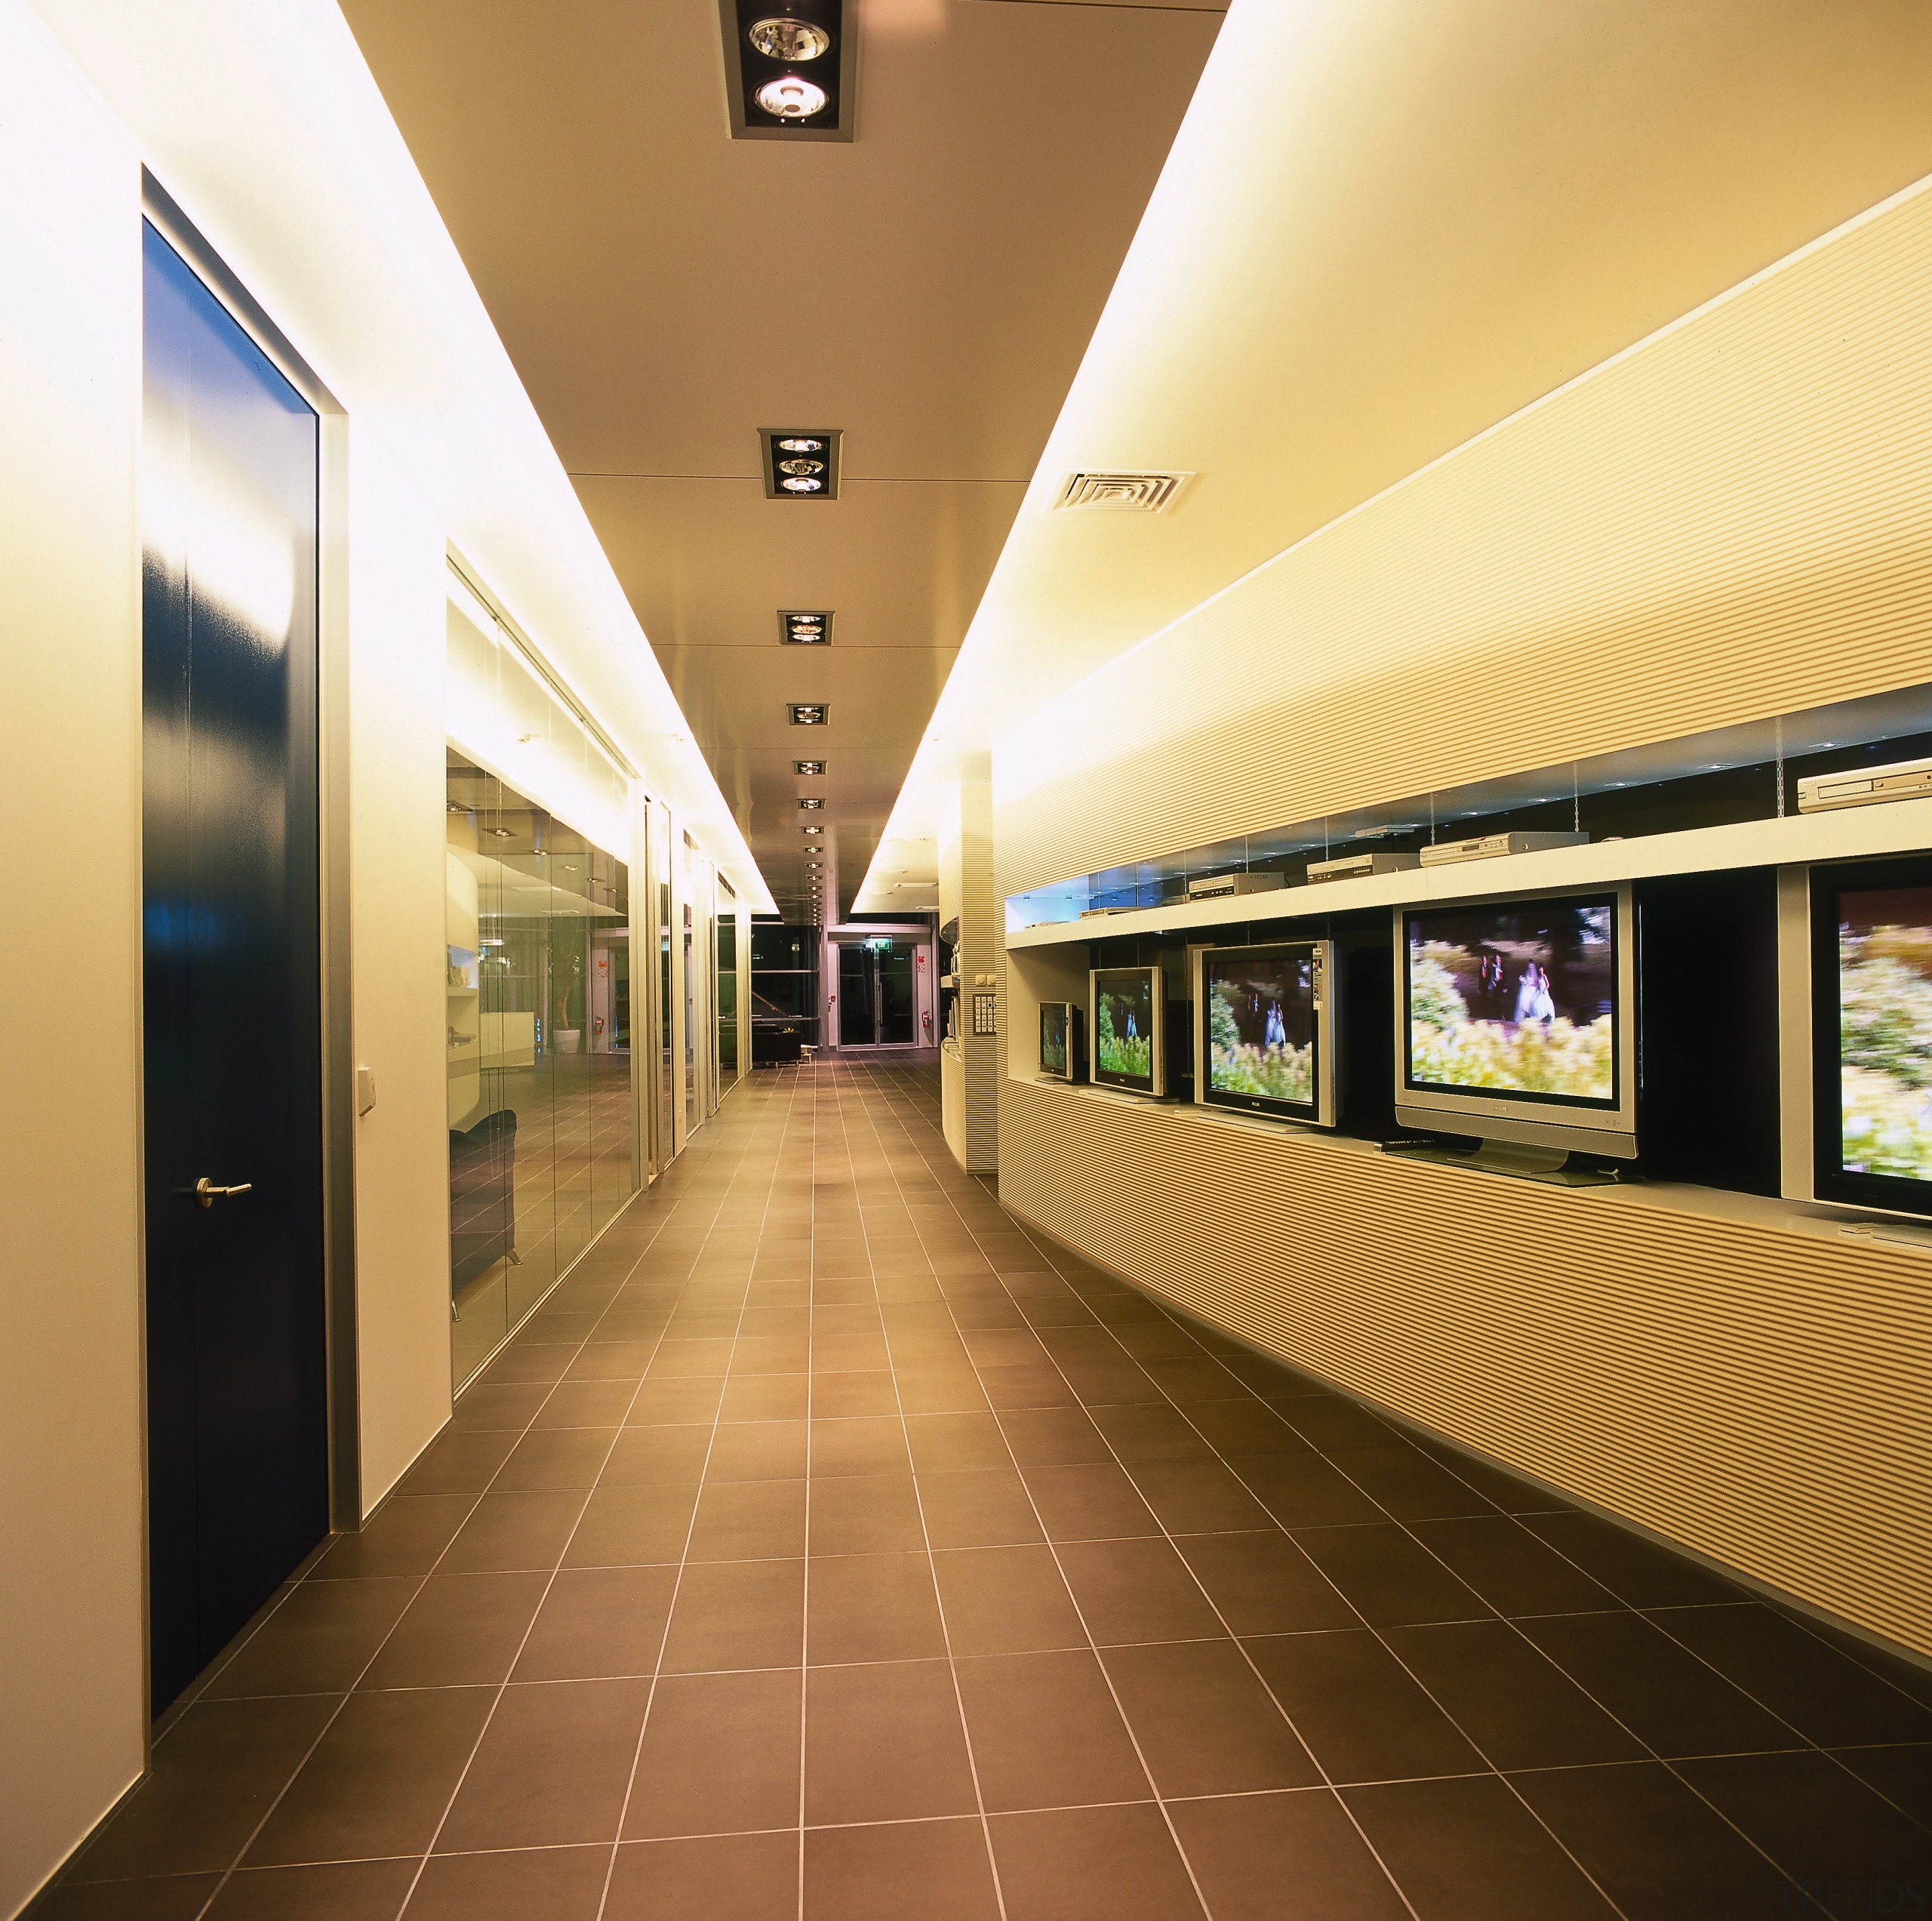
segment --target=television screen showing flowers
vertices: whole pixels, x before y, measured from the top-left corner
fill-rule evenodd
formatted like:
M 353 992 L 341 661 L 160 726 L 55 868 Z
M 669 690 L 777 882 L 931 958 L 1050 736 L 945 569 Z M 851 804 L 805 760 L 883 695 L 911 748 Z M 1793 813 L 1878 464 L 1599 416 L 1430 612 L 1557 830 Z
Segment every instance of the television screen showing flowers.
M 1204 958 L 1201 985 L 1207 1005 L 1206 1066 L 1208 1097 L 1238 1105 L 1313 1110 L 1316 1104 L 1316 960 L 1312 946 L 1294 950 Z
M 1155 1024 L 1164 1008 L 1157 994 L 1161 970 L 1152 966 L 1096 970 L 1094 977 L 1094 1072 L 1095 1080 L 1143 1092 L 1161 1093 Z
M 1616 900 L 1607 897 L 1415 911 L 1405 916 L 1407 1082 L 1411 1087 L 1465 1090 L 1485 1096 L 1614 1107 L 1617 1100 Z
M 1844 890 L 1838 895 L 1838 1158 L 1842 1172 L 1914 1181 L 1932 1181 L 1932 886 Z

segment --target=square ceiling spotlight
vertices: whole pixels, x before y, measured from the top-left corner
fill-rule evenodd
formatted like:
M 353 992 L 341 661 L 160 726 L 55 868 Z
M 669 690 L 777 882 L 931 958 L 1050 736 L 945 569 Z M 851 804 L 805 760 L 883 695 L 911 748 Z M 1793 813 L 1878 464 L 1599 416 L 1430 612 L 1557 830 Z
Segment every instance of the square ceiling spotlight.
M 788 703 L 788 712 L 790 725 L 800 726 L 822 725 L 829 723 L 829 704 L 822 703 Z
M 830 645 L 832 637 L 832 613 L 829 611 L 780 610 L 777 615 L 781 641 L 783 644 L 806 645 Z
M 819 797 L 802 797 L 798 799 L 797 804 L 801 809 L 814 810 L 822 808 L 825 804 L 824 800 Z
M 827 763 L 822 760 L 797 760 L 794 762 L 795 772 L 797 775 L 811 777 L 823 776 L 826 772 Z
M 808 836 L 822 836 L 825 830 L 822 826 L 817 824 L 811 824 L 804 827 L 801 832 Z
M 854 137 L 857 48 L 855 0 L 718 0 L 731 137 L 793 141 L 851 141 Z
M 812 428 L 777 428 L 760 429 L 761 463 L 767 498 L 777 500 L 823 500 L 837 498 L 839 478 L 841 430 Z

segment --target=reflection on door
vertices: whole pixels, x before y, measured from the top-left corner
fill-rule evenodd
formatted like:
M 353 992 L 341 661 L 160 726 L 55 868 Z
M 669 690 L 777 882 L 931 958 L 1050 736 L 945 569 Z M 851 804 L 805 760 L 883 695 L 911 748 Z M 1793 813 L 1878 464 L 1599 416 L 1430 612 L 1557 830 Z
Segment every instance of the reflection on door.
M 143 723 L 145 1145 L 152 1700 L 158 1712 L 221 1649 L 328 1528 L 327 1384 L 322 1232 L 316 685 L 318 420 L 315 414 L 166 241 L 144 227 Z
M 875 937 L 862 942 L 839 944 L 838 981 L 839 1037 L 841 1046 L 914 1044 L 916 1039 L 915 958 L 918 943 Z

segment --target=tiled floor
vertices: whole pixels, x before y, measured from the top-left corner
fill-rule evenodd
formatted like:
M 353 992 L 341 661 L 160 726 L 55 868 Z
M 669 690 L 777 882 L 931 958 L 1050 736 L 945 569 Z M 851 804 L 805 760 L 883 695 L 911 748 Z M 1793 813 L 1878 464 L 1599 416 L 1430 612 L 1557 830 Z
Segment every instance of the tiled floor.
M 148 1780 L 54 1893 L 50 1917 L 453 1917 L 592 1921 L 1567 1921 L 1926 1912 L 1932 1867 L 1932 1678 L 1838 1645 L 1712 1577 L 1497 1473 L 1411 1439 L 1312 1382 L 1217 1339 L 1026 1236 L 945 1153 L 931 1066 L 872 1062 L 757 1074 L 461 1400 L 456 1420 L 364 1535 L 338 1541 L 167 1729 Z

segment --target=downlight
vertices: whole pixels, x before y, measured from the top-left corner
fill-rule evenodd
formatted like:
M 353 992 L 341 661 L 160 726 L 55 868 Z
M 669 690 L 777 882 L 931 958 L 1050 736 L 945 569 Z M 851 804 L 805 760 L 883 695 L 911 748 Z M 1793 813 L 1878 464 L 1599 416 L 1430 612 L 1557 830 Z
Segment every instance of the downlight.
M 802 797 L 798 799 L 798 805 L 802 810 L 816 810 L 823 808 L 825 805 L 824 799 L 818 797 Z
M 754 97 L 759 108 L 781 121 L 801 121 L 821 113 L 828 104 L 828 97 L 823 89 L 799 75 L 787 75 L 764 84 L 758 89 Z
M 788 703 L 789 723 L 794 725 L 807 726 L 826 725 L 829 720 L 829 706 L 822 703 Z
M 782 643 L 800 645 L 820 645 L 830 644 L 832 639 L 832 614 L 829 610 L 780 609 L 777 614 Z
M 802 63 L 820 58 L 830 50 L 832 36 L 821 26 L 790 16 L 765 17 L 754 22 L 746 35 L 752 48 L 765 57 L 784 63 Z
M 841 433 L 835 429 L 768 428 L 760 430 L 761 467 L 768 499 L 835 499 L 838 491 Z

